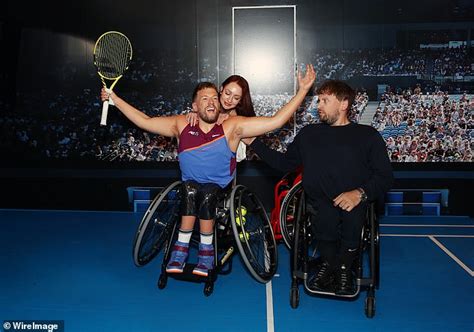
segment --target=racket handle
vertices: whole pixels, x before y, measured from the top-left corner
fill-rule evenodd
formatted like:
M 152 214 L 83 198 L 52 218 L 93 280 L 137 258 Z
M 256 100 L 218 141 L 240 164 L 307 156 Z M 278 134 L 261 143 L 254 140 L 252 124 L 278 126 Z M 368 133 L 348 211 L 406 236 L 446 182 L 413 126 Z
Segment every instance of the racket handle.
M 105 89 L 108 94 L 109 94 L 109 98 L 108 101 L 109 105 L 114 106 L 115 106 L 115 105 L 112 98 L 110 98 L 110 94 L 112 93 L 112 90 L 107 88 Z
M 109 101 L 107 100 L 106 99 L 103 103 L 101 118 L 100 125 L 105 126 L 106 124 L 108 111 L 109 105 Z

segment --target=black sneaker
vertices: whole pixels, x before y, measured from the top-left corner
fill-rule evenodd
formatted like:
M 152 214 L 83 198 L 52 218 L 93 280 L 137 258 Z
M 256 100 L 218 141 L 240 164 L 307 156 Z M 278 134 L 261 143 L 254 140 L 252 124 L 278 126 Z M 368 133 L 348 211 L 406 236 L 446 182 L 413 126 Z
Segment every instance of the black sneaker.
M 323 262 L 320 266 L 320 267 L 313 280 L 311 284 L 311 287 L 317 290 L 329 291 L 333 292 L 334 280 L 334 272 L 332 268 L 330 266 L 328 262 Z
M 355 293 L 354 286 L 354 277 L 352 271 L 344 265 L 342 265 L 337 271 L 335 274 L 335 294 L 338 295 L 352 295 Z

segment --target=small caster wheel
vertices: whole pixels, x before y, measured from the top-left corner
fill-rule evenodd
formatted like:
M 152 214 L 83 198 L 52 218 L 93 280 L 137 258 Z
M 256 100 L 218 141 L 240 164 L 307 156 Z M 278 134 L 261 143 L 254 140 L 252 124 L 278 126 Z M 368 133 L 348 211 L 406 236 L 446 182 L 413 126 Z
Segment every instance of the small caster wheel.
M 373 297 L 367 297 L 365 301 L 365 313 L 368 319 L 369 318 L 373 318 L 375 314 L 375 298 Z
M 210 296 L 212 294 L 214 285 L 212 284 L 214 283 L 208 282 L 205 284 L 204 291 L 204 295 L 206 296 Z
M 299 303 L 299 289 L 296 287 L 292 287 L 290 290 L 290 304 L 293 309 L 295 309 L 298 307 Z
M 160 289 L 164 289 L 166 287 L 167 283 L 167 275 L 165 274 L 161 274 L 158 281 L 158 288 Z

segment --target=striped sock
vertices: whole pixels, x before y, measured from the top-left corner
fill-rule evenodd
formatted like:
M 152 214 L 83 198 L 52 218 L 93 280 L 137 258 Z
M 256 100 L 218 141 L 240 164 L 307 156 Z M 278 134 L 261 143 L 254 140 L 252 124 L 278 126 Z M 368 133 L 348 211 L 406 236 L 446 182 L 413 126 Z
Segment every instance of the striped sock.
M 213 233 L 202 233 L 201 231 L 200 236 L 200 243 L 208 245 L 211 245 L 213 241 Z
M 180 229 L 178 235 L 178 241 L 180 242 L 189 244 L 192 234 L 193 230 L 184 230 Z

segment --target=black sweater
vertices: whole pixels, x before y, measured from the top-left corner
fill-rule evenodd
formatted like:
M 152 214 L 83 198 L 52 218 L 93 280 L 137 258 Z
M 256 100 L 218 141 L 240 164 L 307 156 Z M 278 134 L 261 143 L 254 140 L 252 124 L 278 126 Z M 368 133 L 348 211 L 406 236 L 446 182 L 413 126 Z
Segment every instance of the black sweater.
M 269 148 L 257 139 L 250 145 L 262 159 L 271 166 L 279 170 L 287 172 L 292 170 L 301 165 L 303 166 L 303 187 L 309 198 L 319 200 L 327 198 L 331 201 L 341 193 L 361 187 L 366 193 L 369 200 L 375 200 L 391 188 L 393 181 L 392 169 L 387 152 L 385 142 L 376 129 L 369 126 L 352 123 L 344 126 L 330 126 L 326 124 L 315 124 L 304 127 L 296 136 L 293 142 L 289 145 L 286 153 L 280 153 Z

